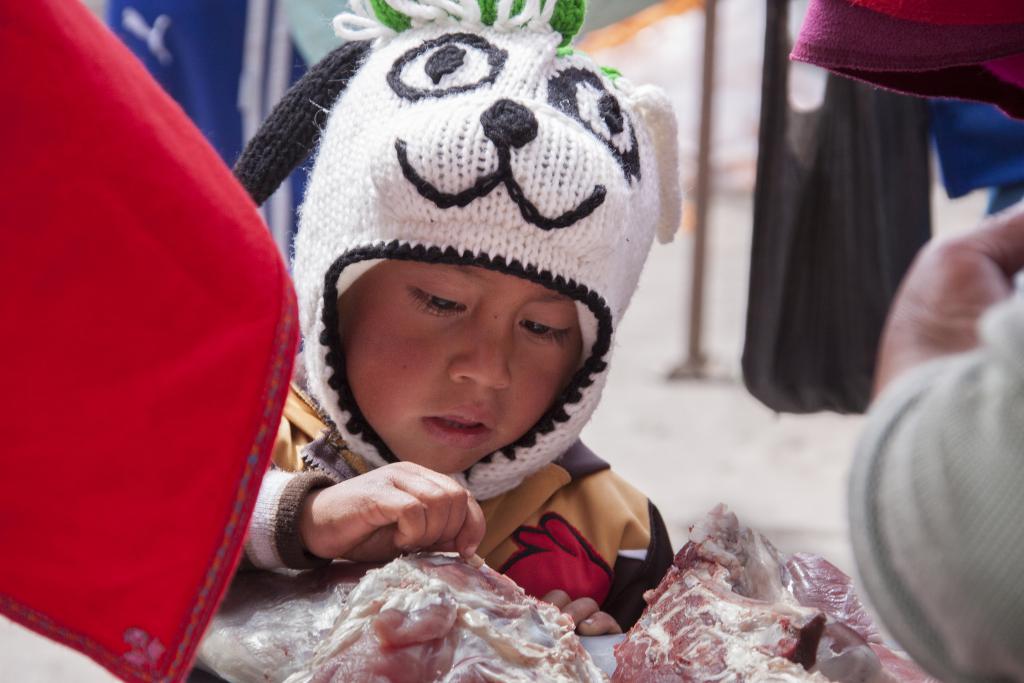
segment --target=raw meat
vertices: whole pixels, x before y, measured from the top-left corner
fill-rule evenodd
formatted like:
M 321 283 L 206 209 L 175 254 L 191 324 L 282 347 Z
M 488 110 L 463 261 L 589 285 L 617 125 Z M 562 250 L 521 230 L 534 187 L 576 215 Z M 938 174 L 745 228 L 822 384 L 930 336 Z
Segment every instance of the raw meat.
M 612 681 L 656 682 L 833 681 L 845 683 L 925 683 L 929 679 L 915 666 L 886 647 L 852 588 L 850 578 L 820 557 L 800 554 L 786 561 L 767 539 L 740 525 L 735 515 L 719 505 L 703 521 L 691 528 L 690 539 L 677 555 L 670 570 L 658 587 L 644 596 L 649 606 L 615 653 L 617 667 Z
M 857 595 L 850 577 L 820 556 L 797 552 L 786 563 L 789 580 L 788 586 L 802 605 L 819 609 L 829 617 L 818 655 L 818 670 L 837 681 L 898 681 L 902 683 L 940 683 L 937 679 L 928 676 L 904 654 L 886 644 L 870 616 Z M 843 635 L 845 630 L 852 630 L 856 636 Z
M 817 610 L 802 607 L 782 583 L 783 567 L 778 553 L 765 538 L 739 526 L 736 517 L 719 505 L 702 523 L 691 528 L 690 540 L 677 555 L 670 570 L 659 586 L 645 597 L 649 605 L 624 642 L 616 648 L 617 668 L 612 680 L 625 682 L 702 681 L 828 681 L 818 673 L 808 673 L 801 664 L 812 665 L 827 618 Z
M 199 650 L 201 666 L 234 683 L 269 681 L 296 683 L 377 683 L 519 681 L 591 682 L 606 681 L 574 633 L 571 620 L 553 606 L 531 598 L 507 578 L 487 568 L 474 568 L 454 556 L 423 554 L 404 557 L 372 570 L 341 564 L 292 577 L 262 572 L 239 576 Z
M 864 639 L 871 642 L 881 642 L 881 636 L 855 591 L 849 577 L 835 566 L 819 556 L 803 553 L 795 553 L 786 563 L 789 581 L 788 586 L 798 601 L 803 605 L 821 610 L 834 620 L 841 622 L 854 630 Z
M 197 656 L 198 666 L 234 683 L 261 682 L 279 682 L 304 669 L 312 659 L 318 645 L 329 633 L 346 599 L 370 566 L 337 563 L 316 571 L 280 573 L 259 571 L 242 572 L 237 575 L 201 643 Z
M 486 568 L 475 569 L 460 560 L 443 555 L 419 555 L 399 559 L 367 574 L 349 597 L 332 631 L 318 649 L 307 673 L 290 677 L 288 683 L 313 683 L 369 681 L 397 683 L 435 681 L 466 683 L 473 681 L 509 681 L 595 682 L 605 680 L 574 634 L 572 621 L 555 607 L 531 598 L 505 576 Z

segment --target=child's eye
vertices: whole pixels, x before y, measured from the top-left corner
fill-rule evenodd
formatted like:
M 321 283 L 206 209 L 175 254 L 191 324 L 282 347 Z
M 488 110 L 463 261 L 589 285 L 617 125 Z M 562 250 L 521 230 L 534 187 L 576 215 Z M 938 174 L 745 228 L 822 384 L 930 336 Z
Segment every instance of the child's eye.
M 524 320 L 519 324 L 532 335 L 546 339 L 549 339 L 561 343 L 568 335 L 569 329 L 559 329 L 528 320 Z
M 425 311 L 437 315 L 452 315 L 463 311 L 466 309 L 465 305 L 433 295 L 418 288 L 410 287 L 409 293 L 420 308 Z

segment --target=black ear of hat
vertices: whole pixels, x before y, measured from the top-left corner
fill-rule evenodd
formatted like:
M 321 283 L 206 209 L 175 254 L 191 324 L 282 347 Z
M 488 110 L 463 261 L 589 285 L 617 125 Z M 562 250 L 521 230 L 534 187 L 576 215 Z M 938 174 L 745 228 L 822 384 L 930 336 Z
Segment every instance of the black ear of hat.
M 354 41 L 337 48 L 310 69 L 282 98 L 241 153 L 233 169 L 235 175 L 256 203 L 260 205 L 272 194 L 291 172 L 309 156 L 325 123 L 323 113 L 329 111 L 361 65 L 370 48 L 370 41 Z

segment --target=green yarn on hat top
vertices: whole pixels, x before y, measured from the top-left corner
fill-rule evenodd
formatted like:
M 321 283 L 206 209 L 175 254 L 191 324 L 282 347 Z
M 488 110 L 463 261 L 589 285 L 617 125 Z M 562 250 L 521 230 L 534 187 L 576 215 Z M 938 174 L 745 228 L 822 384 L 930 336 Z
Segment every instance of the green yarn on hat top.
M 556 0 L 556 6 L 550 22 L 551 27 L 563 36 L 560 46 L 564 47 L 569 45 L 582 26 L 586 11 L 586 0 Z M 477 0 L 481 10 L 481 19 L 484 24 L 490 26 L 496 21 L 498 0 Z M 511 16 L 518 15 L 523 9 L 525 5 L 525 0 L 515 0 L 512 7 Z M 542 7 L 548 0 L 541 0 Z
M 583 24 L 586 11 L 586 0 L 558 0 L 550 22 L 552 28 L 563 36 L 563 41 L 559 44 L 566 47 L 571 43 L 572 39 L 579 31 Z
M 411 19 L 406 15 L 393 8 L 384 0 L 369 0 L 374 12 L 381 24 L 397 32 L 405 31 L 411 27 Z
M 565 47 L 569 45 L 582 26 L 586 10 L 586 0 L 555 0 L 556 4 L 550 22 L 550 27 L 564 37 L 559 46 Z M 395 9 L 385 0 L 369 0 L 375 15 L 380 23 L 397 32 L 403 32 L 412 26 L 411 18 Z M 490 26 L 496 21 L 498 0 L 477 0 L 481 11 L 481 20 L 483 24 Z M 511 13 L 514 16 L 522 12 L 527 0 L 514 0 Z M 550 0 L 541 0 L 542 6 Z
M 614 82 L 616 80 L 622 76 L 622 74 L 620 70 L 614 67 L 608 66 L 601 66 L 600 69 L 608 78 Z
M 493 25 L 497 18 L 497 6 L 498 0 L 477 0 L 481 10 L 481 19 L 484 24 L 488 26 Z M 515 0 L 513 4 L 511 14 L 514 16 L 519 14 L 525 5 L 525 0 Z

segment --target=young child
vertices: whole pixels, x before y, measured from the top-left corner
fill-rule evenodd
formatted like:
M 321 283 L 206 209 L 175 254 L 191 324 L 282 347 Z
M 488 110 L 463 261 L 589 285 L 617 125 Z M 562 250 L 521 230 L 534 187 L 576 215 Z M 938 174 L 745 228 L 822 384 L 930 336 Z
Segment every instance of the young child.
M 305 375 L 288 398 L 274 456 L 275 467 L 265 475 L 246 546 L 248 560 L 258 567 L 310 567 L 334 558 L 381 561 L 418 548 L 478 554 L 533 595 L 555 602 L 573 617 L 581 635 L 612 633 L 630 627 L 643 609 L 642 593 L 657 584 L 673 556 L 658 510 L 578 440 L 605 383 L 614 331 L 630 299 L 655 233 L 668 240 L 678 225 L 680 204 L 674 116 L 660 89 L 635 86 L 566 47 L 584 17 L 582 0 L 371 0 L 334 20 L 337 33 L 350 41 L 322 61 L 292 90 L 243 153 L 235 172 L 260 203 L 310 151 L 328 113 L 300 216 L 293 269 L 299 297 Z

